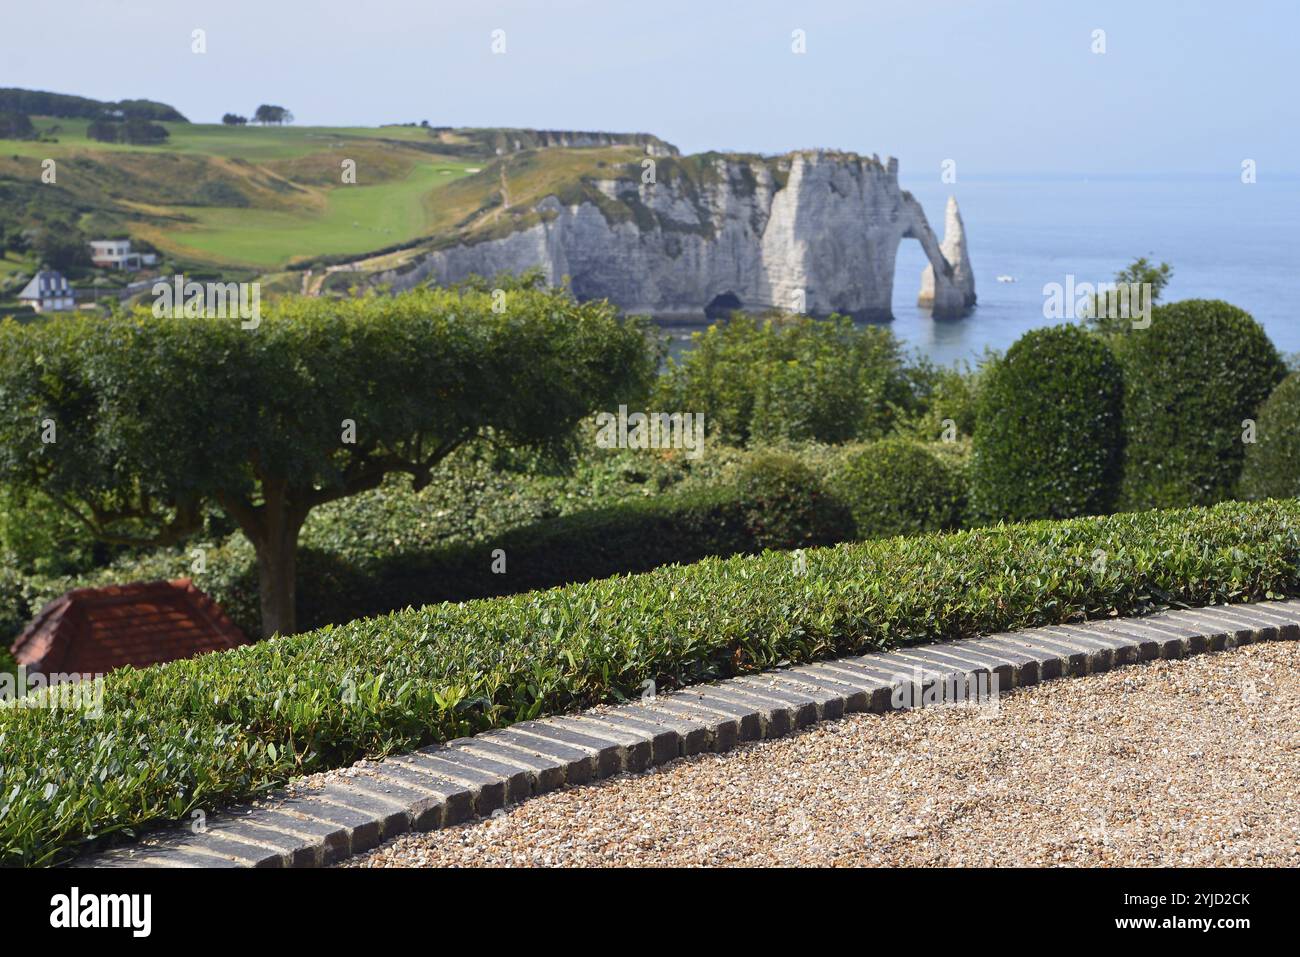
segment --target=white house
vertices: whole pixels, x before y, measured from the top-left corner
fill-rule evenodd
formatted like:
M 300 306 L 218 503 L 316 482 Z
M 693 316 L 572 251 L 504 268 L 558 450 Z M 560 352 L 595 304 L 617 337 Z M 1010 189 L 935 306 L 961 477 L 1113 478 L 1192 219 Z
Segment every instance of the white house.
M 60 273 L 54 270 L 40 270 L 17 296 L 20 301 L 29 302 L 37 312 L 50 312 L 71 310 L 75 309 L 75 295 L 66 278 Z
M 130 239 L 118 239 L 116 240 L 100 240 L 90 241 L 92 263 L 97 267 L 132 270 L 157 263 L 157 254 L 132 252 Z

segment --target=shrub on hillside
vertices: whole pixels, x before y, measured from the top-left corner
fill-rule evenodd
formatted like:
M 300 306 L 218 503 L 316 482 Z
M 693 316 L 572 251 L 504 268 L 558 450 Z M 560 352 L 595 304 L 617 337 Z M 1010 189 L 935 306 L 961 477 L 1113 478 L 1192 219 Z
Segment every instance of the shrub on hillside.
M 966 496 L 963 471 L 953 456 L 942 456 L 924 444 L 906 438 L 892 438 L 879 441 L 844 457 L 829 483 L 835 498 L 846 507 L 852 518 L 857 538 L 870 538 L 944 530 L 957 527 L 964 513 Z
M 1074 324 L 1031 330 L 1014 343 L 1005 356 L 989 369 L 979 397 L 977 426 L 974 434 L 971 486 L 972 511 L 977 518 L 1019 520 L 1068 517 L 1108 512 L 1116 502 L 1121 476 L 1123 387 L 1120 368 L 1106 341 Z
M 1239 496 L 1248 499 L 1300 497 L 1300 373 L 1293 373 L 1282 381 L 1258 410 L 1255 442 L 1246 445 L 1244 464 L 1239 485 Z
M 810 468 L 793 455 L 776 451 L 765 451 L 754 456 L 742 466 L 737 481 L 738 494 L 744 509 L 747 530 L 759 547 L 781 549 L 833 543 L 851 537 L 851 520 L 847 513 L 833 498 Z
M 0 111 L 0 139 L 23 140 L 34 139 L 36 135 L 35 130 L 28 115 L 22 113 Z
M 704 413 L 711 438 L 737 444 L 791 440 L 830 442 L 880 438 L 889 432 L 902 412 L 913 410 L 917 403 L 899 341 L 887 330 L 871 326 L 856 329 L 850 319 L 837 316 L 824 320 L 796 317 L 761 319 L 738 314 L 694 336 L 695 348 L 679 360 L 671 360 L 658 385 L 654 408 Z
M 1125 421 L 1127 440 L 1122 506 L 1133 509 L 1210 504 L 1231 497 L 1237 484 L 1244 458 L 1243 425 L 1286 374 L 1280 357 L 1260 325 L 1246 312 L 1222 301 L 1186 300 L 1155 308 L 1148 329 L 1131 331 L 1115 340 L 1125 376 Z

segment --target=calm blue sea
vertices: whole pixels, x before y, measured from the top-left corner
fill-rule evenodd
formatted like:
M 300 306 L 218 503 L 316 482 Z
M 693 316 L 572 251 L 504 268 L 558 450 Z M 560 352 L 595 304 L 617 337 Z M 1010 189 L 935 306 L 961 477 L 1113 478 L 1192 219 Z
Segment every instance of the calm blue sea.
M 1028 329 L 1057 322 L 1043 317 L 1044 284 L 1065 283 L 1069 273 L 1079 282 L 1106 281 L 1138 255 L 1171 263 L 1175 273 L 1161 301 L 1189 298 L 1222 298 L 1251 312 L 1283 353 L 1300 351 L 1300 178 L 1270 179 L 1262 172 L 1257 183 L 1245 185 L 1231 169 L 1224 177 L 1194 176 L 1137 179 L 1086 177 L 968 179 L 949 185 L 902 182 L 922 203 L 932 227 L 941 232 L 947 194 L 956 194 L 962 211 L 979 300 L 975 311 L 963 320 L 935 321 L 914 304 L 925 259 L 918 243 L 905 240 L 898 252 L 891 328 L 909 346 L 941 364 L 977 359 L 987 346 L 1003 351 Z M 688 347 L 689 332 L 701 327 L 675 323 L 663 326 L 673 339 L 672 353 Z M 1016 283 L 997 283 L 999 274 L 1015 277 Z

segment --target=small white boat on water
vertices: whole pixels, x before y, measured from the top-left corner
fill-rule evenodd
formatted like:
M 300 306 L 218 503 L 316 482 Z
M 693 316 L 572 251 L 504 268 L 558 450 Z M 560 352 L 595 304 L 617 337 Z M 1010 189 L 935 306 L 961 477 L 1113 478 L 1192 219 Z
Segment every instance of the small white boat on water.
M 1017 280 L 1013 277 L 1009 275 L 1000 275 L 996 277 L 997 282 L 1002 283 L 1015 283 Z

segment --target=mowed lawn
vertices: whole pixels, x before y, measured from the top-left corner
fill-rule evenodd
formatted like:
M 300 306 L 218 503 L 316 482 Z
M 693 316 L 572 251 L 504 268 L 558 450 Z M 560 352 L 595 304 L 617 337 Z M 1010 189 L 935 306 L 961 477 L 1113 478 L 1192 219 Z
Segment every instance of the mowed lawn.
M 195 225 L 168 233 L 168 244 L 198 258 L 261 267 L 281 266 L 297 258 L 320 255 L 360 254 L 421 237 L 430 231 L 436 189 L 465 176 L 475 163 L 441 160 L 429 163 L 418 163 L 405 178 L 372 185 L 340 185 L 327 191 L 325 211 L 317 214 L 281 212 L 251 208 L 186 208 Z

